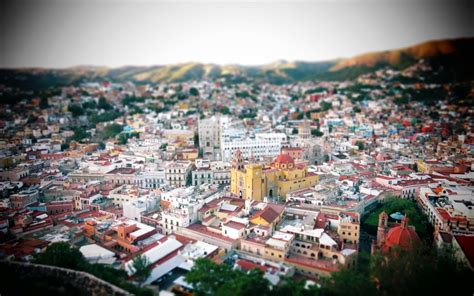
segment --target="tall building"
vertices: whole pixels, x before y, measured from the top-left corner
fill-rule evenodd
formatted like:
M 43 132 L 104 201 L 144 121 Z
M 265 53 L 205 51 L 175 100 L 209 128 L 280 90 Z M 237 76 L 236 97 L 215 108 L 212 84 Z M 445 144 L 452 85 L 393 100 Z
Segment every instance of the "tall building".
M 199 149 L 202 149 L 203 154 L 206 158 L 219 160 L 221 158 L 219 154 L 220 154 L 221 134 L 222 130 L 226 127 L 229 121 L 229 118 L 224 116 L 215 116 L 205 119 L 200 119 L 198 123 Z
M 311 137 L 311 127 L 309 122 L 305 119 L 299 126 L 298 129 L 298 134 L 299 138 L 303 139 L 307 139 Z
M 309 173 L 305 164 L 296 164 L 292 157 L 288 155 L 282 154 L 277 157 L 271 165 L 264 165 L 256 163 L 244 163 L 242 152 L 238 149 L 235 153 L 232 163 L 231 174 L 231 193 L 241 198 L 261 201 L 266 197 L 276 197 L 286 199 L 288 193 L 313 186 L 319 181 L 319 177 L 315 174 Z

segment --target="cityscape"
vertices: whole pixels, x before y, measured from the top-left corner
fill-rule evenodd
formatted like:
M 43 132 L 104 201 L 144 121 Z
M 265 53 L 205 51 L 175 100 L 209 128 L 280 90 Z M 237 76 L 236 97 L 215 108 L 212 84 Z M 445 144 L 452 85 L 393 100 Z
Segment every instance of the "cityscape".
M 202 62 L 183 62 L 195 56 L 182 56 L 179 63 L 164 59 L 146 64 L 128 58 L 126 50 L 116 46 L 124 61 L 87 64 L 72 53 L 70 64 L 63 64 L 64 57 L 57 56 L 58 64 L 48 64 L 42 52 L 34 62 L 27 50 L 5 46 L 0 67 L 0 267 L 3 277 L 0 295 L 299 295 L 474 295 L 474 37 L 473 26 L 462 31 L 459 24 L 450 35 L 433 39 L 421 31 L 417 42 L 378 50 L 374 47 L 342 57 L 323 57 L 318 61 L 283 59 L 255 64 L 252 57 L 242 50 L 243 59 L 227 60 L 223 54 L 218 60 L 201 58 Z M 11 34 L 25 30 L 9 17 L 4 18 L 6 43 L 17 44 Z M 156 4 L 190 10 L 188 4 L 135 2 L 144 13 Z M 97 5 L 130 5 L 129 1 L 100 0 Z M 302 1 L 293 5 L 334 5 Z M 66 5 L 46 0 L 46 7 Z M 198 1 L 192 4 L 211 8 L 212 4 Z M 229 2 L 220 8 L 229 13 Z M 292 34 L 281 31 L 282 40 Z M 200 43 L 196 41 L 195 52 L 200 52 Z M 275 4 L 275 10 L 286 8 Z M 373 5 L 365 0 L 360 5 Z

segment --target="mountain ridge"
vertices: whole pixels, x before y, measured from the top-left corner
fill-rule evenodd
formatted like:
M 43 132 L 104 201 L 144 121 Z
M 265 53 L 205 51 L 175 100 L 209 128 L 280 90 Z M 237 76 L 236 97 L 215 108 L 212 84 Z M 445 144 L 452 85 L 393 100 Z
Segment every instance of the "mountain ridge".
M 288 83 L 307 80 L 349 80 L 354 79 L 363 74 L 389 66 L 399 69 L 406 68 L 422 59 L 426 59 L 435 66 L 454 73 L 464 79 L 474 79 L 473 71 L 465 68 L 472 61 L 474 49 L 474 37 L 466 38 L 435 40 L 428 41 L 415 45 L 397 49 L 365 53 L 354 57 L 315 62 L 279 60 L 268 64 L 252 66 L 233 64 L 221 65 L 213 63 L 205 63 L 193 62 L 163 65 L 137 66 L 131 65 L 113 68 L 104 66 L 87 65 L 56 69 L 36 67 L 0 69 L 0 84 L 8 85 L 17 83 L 26 86 L 28 81 L 38 80 L 47 86 L 49 78 L 52 85 L 57 84 L 61 85 L 70 83 L 94 80 L 131 81 L 140 83 L 177 82 L 205 79 L 215 79 L 225 77 L 231 77 L 239 81 L 245 81 L 251 79 L 262 80 L 274 83 Z

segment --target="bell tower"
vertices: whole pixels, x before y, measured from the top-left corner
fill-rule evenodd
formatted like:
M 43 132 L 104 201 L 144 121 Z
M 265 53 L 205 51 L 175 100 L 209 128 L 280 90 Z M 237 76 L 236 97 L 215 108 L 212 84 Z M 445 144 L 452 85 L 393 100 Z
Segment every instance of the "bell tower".
M 378 228 L 377 233 L 377 246 L 379 246 L 383 245 L 385 238 L 385 234 L 388 224 L 388 216 L 386 212 L 384 210 L 379 216 Z
M 234 154 L 233 156 L 232 163 L 232 169 L 236 169 L 240 171 L 242 171 L 244 168 L 244 164 L 242 154 L 240 150 L 241 149 L 237 149 Z

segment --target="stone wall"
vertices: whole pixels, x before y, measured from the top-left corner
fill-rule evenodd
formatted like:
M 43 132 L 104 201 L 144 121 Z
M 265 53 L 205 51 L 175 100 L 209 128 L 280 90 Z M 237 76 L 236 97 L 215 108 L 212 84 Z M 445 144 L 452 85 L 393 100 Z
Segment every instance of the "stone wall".
M 133 295 L 88 273 L 58 267 L 10 261 L 0 261 L 0 274 L 4 275 L 0 289 L 1 295 L 23 295 L 33 293 L 37 295 L 47 294 L 52 295 L 92 295 L 96 296 L 109 295 Z

